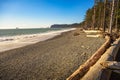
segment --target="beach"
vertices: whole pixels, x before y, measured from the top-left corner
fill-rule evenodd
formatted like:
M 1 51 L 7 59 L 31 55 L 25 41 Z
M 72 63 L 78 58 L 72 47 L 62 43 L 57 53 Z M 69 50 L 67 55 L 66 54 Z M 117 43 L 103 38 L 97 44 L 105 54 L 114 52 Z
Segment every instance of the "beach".
M 68 77 L 82 64 L 102 45 L 105 41 L 105 39 L 103 38 L 90 37 L 86 37 L 86 35 L 82 30 L 78 29 L 75 30 L 66 32 L 57 34 L 57 36 L 52 36 L 52 37 L 48 39 L 43 40 L 39 41 L 37 37 L 38 42 L 37 40 L 34 44 L 25 45 L 21 47 L 18 47 L 8 51 L 0 52 L 0 80 L 64 80 Z M 80 34 L 78 35 L 74 35 L 76 32 Z

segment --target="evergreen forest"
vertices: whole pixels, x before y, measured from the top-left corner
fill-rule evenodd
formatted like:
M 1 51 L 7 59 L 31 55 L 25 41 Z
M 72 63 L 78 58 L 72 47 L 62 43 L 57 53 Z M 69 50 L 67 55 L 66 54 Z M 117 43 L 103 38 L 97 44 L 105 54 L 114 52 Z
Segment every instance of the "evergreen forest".
M 85 29 L 102 30 L 104 33 L 105 31 L 110 33 L 114 32 L 118 32 L 120 28 L 120 1 L 118 0 L 94 0 L 94 6 L 86 11 L 86 13 L 84 21 L 81 23 L 80 22 L 80 26 L 83 26 Z

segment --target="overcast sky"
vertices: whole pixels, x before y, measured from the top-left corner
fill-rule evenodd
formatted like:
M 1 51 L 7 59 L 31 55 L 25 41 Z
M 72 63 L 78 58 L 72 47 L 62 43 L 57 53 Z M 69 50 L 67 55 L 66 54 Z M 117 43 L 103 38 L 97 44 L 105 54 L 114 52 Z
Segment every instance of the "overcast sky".
M 26 28 L 35 28 L 48 27 L 53 24 L 65 24 L 78 23 L 84 20 L 85 13 L 87 9 L 92 7 L 93 5 L 93 1 L 95 0 L 0 0 L 0 29 L 17 28 L 15 27 Z

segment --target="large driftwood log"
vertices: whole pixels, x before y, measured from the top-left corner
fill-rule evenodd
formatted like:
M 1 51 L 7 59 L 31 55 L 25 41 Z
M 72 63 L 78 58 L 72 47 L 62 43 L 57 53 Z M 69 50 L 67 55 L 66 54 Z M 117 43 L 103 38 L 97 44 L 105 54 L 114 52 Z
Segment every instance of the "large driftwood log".
M 120 38 L 116 40 L 111 46 L 101 57 L 96 63 L 96 64 L 92 66 L 88 72 L 83 76 L 81 80 L 109 80 L 111 74 L 111 70 L 103 69 L 102 65 L 101 64 L 100 66 L 101 62 L 107 61 L 111 61 L 115 60 L 117 54 L 119 49 L 120 49 Z
M 103 66 L 103 68 L 107 69 L 112 70 L 112 71 L 120 74 L 120 62 L 112 61 L 107 61 L 99 63 Z
M 120 62 L 114 61 L 107 61 L 99 63 L 104 67 L 104 68 L 114 70 L 120 70 Z
M 66 79 L 69 80 L 78 80 L 83 77 L 90 68 L 92 66 L 98 61 L 101 56 L 106 50 L 110 45 L 111 40 L 110 37 L 107 37 L 107 39 L 105 43 L 95 52 L 95 54 L 82 65 L 70 76 Z

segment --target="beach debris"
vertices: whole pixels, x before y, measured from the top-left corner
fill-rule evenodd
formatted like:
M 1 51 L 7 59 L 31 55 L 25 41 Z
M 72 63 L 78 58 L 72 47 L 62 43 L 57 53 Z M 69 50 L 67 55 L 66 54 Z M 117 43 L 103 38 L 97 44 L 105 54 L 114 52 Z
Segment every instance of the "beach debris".
M 86 47 L 82 45 L 81 47 L 84 48 Z
M 84 52 L 79 56 L 83 56 L 87 54 L 88 53 Z
M 87 35 L 85 36 L 90 37 L 101 37 L 101 33 L 103 33 L 99 30 L 83 30 Z
M 88 49 L 90 49 L 89 45 L 87 48 Z
M 15 39 L 0 39 L 0 42 L 7 41 L 13 41 Z
M 77 32 L 74 32 L 74 36 L 77 36 L 81 34 Z
M 82 30 L 87 34 L 94 34 L 101 33 L 101 31 L 99 30 Z
M 98 35 L 85 35 L 88 37 L 100 37 L 99 33 Z

